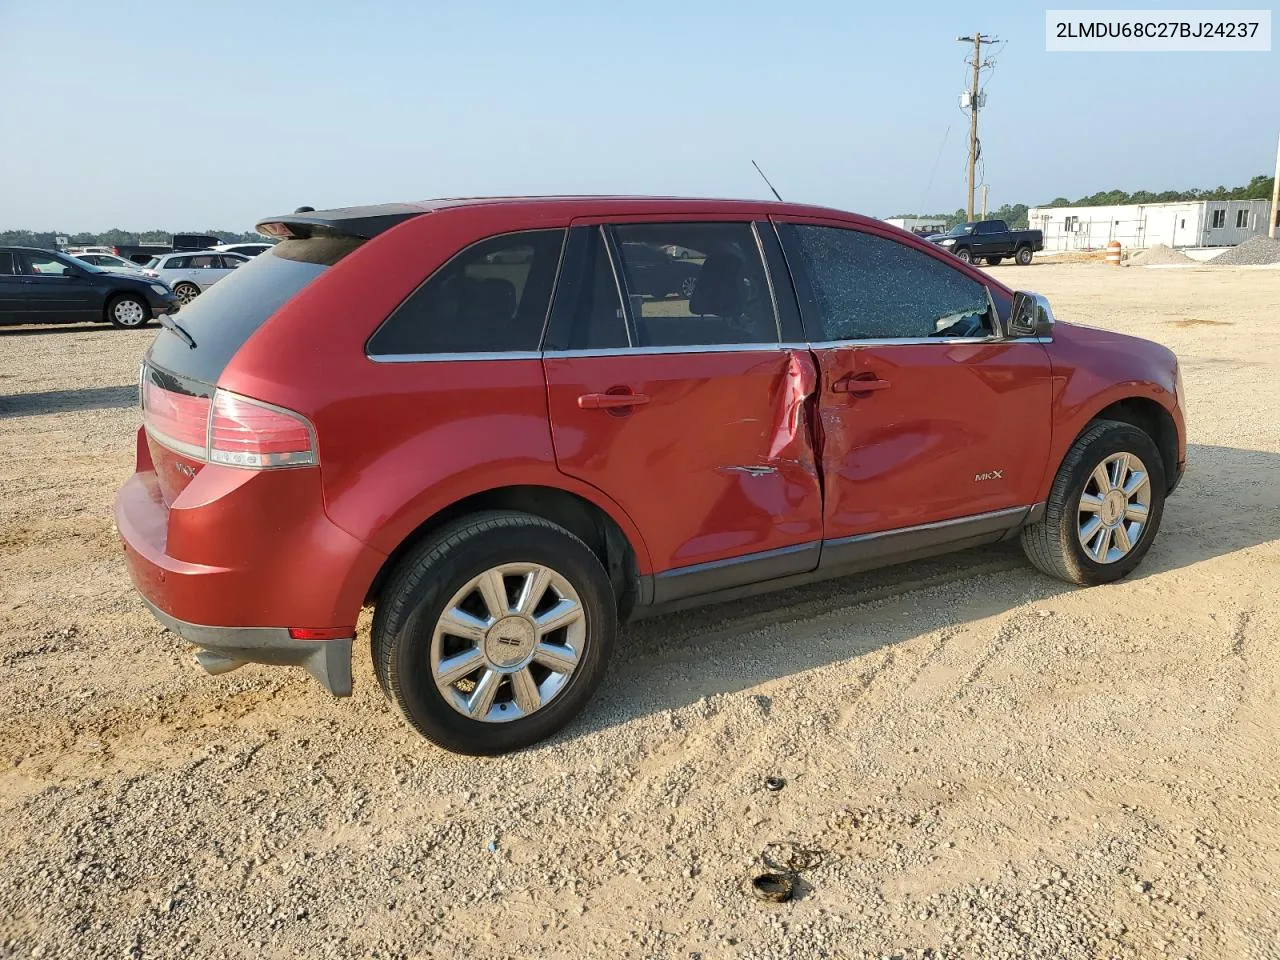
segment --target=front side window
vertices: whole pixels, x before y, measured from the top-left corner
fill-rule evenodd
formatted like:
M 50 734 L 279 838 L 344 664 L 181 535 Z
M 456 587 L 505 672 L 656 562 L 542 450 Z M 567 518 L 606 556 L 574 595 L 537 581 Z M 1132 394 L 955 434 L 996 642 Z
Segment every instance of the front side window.
M 8 251 L 0 251 L 0 276 L 10 276 L 15 274 L 14 259 L 12 253 Z
M 945 262 L 897 241 L 852 229 L 811 225 L 783 224 L 779 228 L 791 270 L 800 270 L 804 281 L 800 293 L 806 325 L 815 339 L 826 341 L 971 337 L 986 337 L 994 332 L 991 303 L 986 287 Z
M 490 238 L 466 248 L 429 277 L 388 318 L 369 340 L 367 351 L 370 356 L 533 351 L 538 349 L 559 262 L 564 233 L 561 229 L 522 232 Z
M 755 235 L 750 223 L 650 223 L 621 225 L 614 228 L 615 247 L 635 333 L 635 347 L 690 346 L 777 343 L 779 338 L 775 309 Z

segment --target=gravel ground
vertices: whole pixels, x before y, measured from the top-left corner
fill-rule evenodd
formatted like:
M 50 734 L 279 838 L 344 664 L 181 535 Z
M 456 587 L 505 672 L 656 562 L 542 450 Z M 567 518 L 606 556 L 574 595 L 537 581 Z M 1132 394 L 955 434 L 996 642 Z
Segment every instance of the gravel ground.
M 1256 236 L 1228 250 L 1210 261 L 1216 266 L 1253 265 L 1263 265 L 1280 264 L 1280 241 L 1263 236 Z
M 108 513 L 113 491 L 132 469 L 135 366 L 152 333 L 92 328 L 0 331 L 0 858 L 0 955 L 20 957 L 673 957 L 1272 958 L 1280 955 L 1280 775 L 1279 771 L 1280 354 L 1274 329 L 1280 270 L 1130 271 L 1040 263 L 992 268 L 995 276 L 1049 294 L 1060 316 L 1152 336 L 1179 351 L 1190 396 L 1191 467 L 1145 565 L 1125 583 L 1081 591 L 1036 574 L 1013 547 L 979 551 L 627 627 L 603 690 L 581 719 L 553 741 L 512 757 L 480 760 L 444 754 L 411 735 L 381 697 L 362 650 L 353 699 L 334 701 L 302 673 L 251 666 L 217 679 L 196 673 L 182 642 L 152 621 L 128 585 Z M 755 901 L 742 886 L 765 860 L 798 870 L 798 898 L 781 906 Z
M 1192 265 L 1198 262 L 1180 251 L 1175 250 L 1164 244 L 1155 244 L 1132 257 L 1128 261 L 1128 265 L 1155 265 L 1178 264 Z

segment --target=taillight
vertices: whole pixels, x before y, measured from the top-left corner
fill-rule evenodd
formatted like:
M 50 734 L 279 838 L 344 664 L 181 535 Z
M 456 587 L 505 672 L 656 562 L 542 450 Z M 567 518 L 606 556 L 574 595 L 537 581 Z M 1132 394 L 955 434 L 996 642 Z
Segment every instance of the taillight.
M 291 411 L 219 389 L 215 391 L 212 399 L 166 389 L 153 382 L 144 372 L 142 387 L 143 420 L 149 434 L 158 442 L 194 460 L 250 469 L 264 469 L 315 465 L 318 461 L 314 430 L 305 418 Z
M 211 462 L 233 466 L 256 468 L 313 465 L 317 462 L 313 431 L 309 422 L 299 415 L 281 408 L 218 389 L 215 393 L 212 412 L 209 422 L 209 458 Z

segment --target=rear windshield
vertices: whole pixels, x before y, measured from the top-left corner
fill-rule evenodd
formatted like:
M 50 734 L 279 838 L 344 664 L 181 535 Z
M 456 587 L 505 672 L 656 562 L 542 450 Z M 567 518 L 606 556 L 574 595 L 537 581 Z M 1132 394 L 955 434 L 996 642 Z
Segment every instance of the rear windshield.
M 341 237 L 283 241 L 259 256 L 249 260 L 193 300 L 172 317 L 197 343 L 194 349 L 170 329 L 162 328 L 148 354 L 151 363 L 171 372 L 208 383 L 215 383 L 227 364 L 249 337 L 287 301 L 332 265 L 363 244 L 363 239 Z

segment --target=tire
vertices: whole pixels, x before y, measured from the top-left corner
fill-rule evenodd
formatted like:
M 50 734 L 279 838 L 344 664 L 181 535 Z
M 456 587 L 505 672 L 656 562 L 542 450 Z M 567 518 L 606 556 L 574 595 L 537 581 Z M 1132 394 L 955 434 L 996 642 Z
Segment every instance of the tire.
M 691 275 L 681 279 L 678 294 L 686 299 L 691 299 L 696 288 L 696 276 Z
M 376 606 L 370 649 L 379 683 L 412 727 L 435 744 L 452 751 L 472 755 L 494 755 L 513 751 L 548 737 L 568 724 L 589 700 L 603 676 L 614 643 L 617 626 L 616 601 L 607 575 L 594 553 L 570 531 L 539 517 L 513 511 L 472 514 L 444 527 L 401 560 Z M 535 574 L 509 568 L 547 569 L 552 577 L 541 596 L 532 598 L 533 621 L 517 614 L 495 618 L 489 610 L 505 601 L 508 612 L 521 603 L 520 592 L 535 581 Z M 547 618 L 552 606 L 572 612 L 571 596 L 577 601 L 580 618 L 540 636 L 533 620 Z M 439 682 L 433 665 L 451 660 L 461 669 L 474 660 L 475 670 Z M 441 617 L 454 610 L 458 625 L 475 624 L 472 638 L 442 630 Z M 509 572 L 501 579 L 508 594 L 503 601 L 488 600 L 494 593 L 489 575 L 499 566 Z M 578 657 L 566 673 L 557 673 L 540 661 L 548 651 L 556 664 L 568 663 L 565 651 Z M 487 704 L 475 700 L 490 673 L 496 676 Z M 535 701 L 519 702 L 516 682 L 522 677 L 526 699 L 536 691 Z M 476 719 L 464 711 L 472 703 L 488 720 Z M 488 629 L 479 616 L 486 613 Z M 525 712 L 529 702 L 539 704 Z
M 1024 527 L 1021 536 L 1022 546 L 1029 559 L 1040 571 L 1070 583 L 1087 586 L 1118 581 L 1132 572 L 1142 560 L 1158 532 L 1167 488 L 1164 466 L 1159 451 L 1149 435 L 1131 424 L 1101 419 L 1091 424 L 1070 448 L 1057 472 L 1042 520 Z M 1082 544 L 1082 537 L 1097 548 L 1118 551 L 1123 547 L 1119 532 L 1111 532 L 1104 543 L 1086 534 L 1095 518 L 1105 526 L 1116 518 L 1120 500 L 1101 497 L 1101 508 L 1085 507 L 1083 496 L 1095 497 L 1100 488 L 1095 471 L 1106 469 L 1110 458 L 1127 453 L 1131 464 L 1134 457 L 1145 467 L 1146 518 L 1135 535 L 1128 519 L 1133 503 L 1127 503 L 1118 521 L 1131 548 L 1103 563 Z M 1144 488 L 1138 484 L 1132 497 L 1140 499 Z M 1114 473 L 1107 469 L 1109 481 Z
M 1023 266 L 1031 264 L 1033 257 L 1033 252 L 1031 248 L 1025 246 L 1017 249 L 1015 255 L 1015 260 L 1018 265 Z
M 954 255 L 963 262 L 971 264 L 973 259 L 971 251 L 967 248 L 960 248 L 954 251 Z
M 183 306 L 187 305 L 199 295 L 200 291 L 195 284 L 187 282 L 179 282 L 173 287 L 173 291 L 176 297 Z
M 1003 261 L 1004 257 L 1002 256 L 996 256 L 992 257 L 986 257 L 986 263 L 991 266 L 999 265 Z
M 146 326 L 152 318 L 150 307 L 141 297 L 133 294 L 119 294 L 109 300 L 105 309 L 105 318 L 115 327 L 125 329 L 139 329 Z

